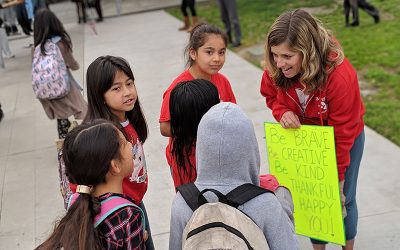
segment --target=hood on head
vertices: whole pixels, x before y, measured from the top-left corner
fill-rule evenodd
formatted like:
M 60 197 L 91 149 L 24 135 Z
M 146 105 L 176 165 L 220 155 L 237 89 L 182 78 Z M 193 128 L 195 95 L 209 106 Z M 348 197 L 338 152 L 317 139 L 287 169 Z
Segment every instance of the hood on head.
M 214 186 L 225 186 L 234 188 L 242 184 L 247 183 L 259 184 L 259 175 L 260 159 L 258 146 L 252 122 L 244 113 L 238 105 L 227 102 L 223 102 L 212 107 L 203 117 L 200 122 L 198 129 L 196 147 L 196 158 L 197 174 L 196 185 L 207 187 Z

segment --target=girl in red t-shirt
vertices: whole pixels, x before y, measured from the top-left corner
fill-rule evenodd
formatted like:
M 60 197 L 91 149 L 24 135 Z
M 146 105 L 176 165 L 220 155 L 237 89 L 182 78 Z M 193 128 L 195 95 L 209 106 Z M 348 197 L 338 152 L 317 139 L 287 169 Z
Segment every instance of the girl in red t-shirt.
M 172 90 L 179 82 L 188 81 L 195 79 L 204 79 L 209 81 L 215 85 L 218 90 L 220 100 L 224 102 L 229 102 L 236 103 L 235 95 L 234 95 L 230 84 L 226 77 L 219 72 L 223 66 L 225 61 L 225 56 L 227 44 L 227 39 L 224 33 L 218 28 L 208 24 L 201 24 L 194 28 L 190 34 L 189 42 L 186 48 L 186 54 L 187 60 L 186 65 L 188 68 L 176 78 L 164 93 L 163 98 L 159 121 L 161 134 L 167 137 L 171 137 L 170 120 L 170 110 L 169 108 L 170 94 Z
M 186 48 L 186 54 L 187 60 L 186 65 L 188 68 L 177 77 L 163 94 L 163 100 L 159 119 L 160 125 L 160 131 L 163 136 L 172 137 L 171 128 L 170 101 L 171 90 L 178 84 L 183 81 L 188 81 L 196 79 L 204 79 L 210 81 L 218 90 L 219 99 L 224 102 L 229 102 L 236 103 L 236 99 L 229 82 L 227 78 L 218 71 L 223 67 L 225 60 L 225 56 L 227 44 L 227 38 L 223 31 L 214 26 L 207 24 L 202 24 L 195 27 L 190 34 L 189 42 Z M 172 146 L 171 138 L 166 149 L 166 156 L 171 168 L 173 168 L 170 161 L 173 157 L 171 152 Z M 175 187 L 178 183 L 174 181 Z M 173 176 L 175 172 L 172 170 Z
M 217 89 L 211 82 L 203 79 L 197 79 L 189 81 L 181 82 L 171 91 L 170 105 L 172 142 L 167 149 L 167 159 L 170 166 L 175 188 L 183 184 L 194 182 L 196 178 L 195 146 L 198 126 L 202 117 L 211 107 L 220 102 Z

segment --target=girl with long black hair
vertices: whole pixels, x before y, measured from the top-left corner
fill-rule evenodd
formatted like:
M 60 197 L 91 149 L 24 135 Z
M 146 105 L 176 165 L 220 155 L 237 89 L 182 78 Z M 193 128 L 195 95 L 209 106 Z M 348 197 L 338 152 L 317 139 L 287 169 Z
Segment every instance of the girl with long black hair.
M 62 55 L 64 61 L 67 68 L 68 78 L 70 89 L 69 93 L 65 96 L 61 98 L 49 100 L 50 99 L 39 99 L 49 119 L 57 119 L 58 129 L 58 135 L 59 139 L 64 139 L 71 124 L 67 118 L 73 115 L 77 119 L 83 119 L 86 113 L 87 108 L 87 104 L 80 92 L 82 89 L 69 70 L 79 70 L 79 65 L 72 53 L 72 42 L 70 37 L 60 20 L 56 17 L 54 13 L 47 9 L 42 9 L 37 11 L 34 21 L 34 48 L 39 47 L 42 54 L 46 55 L 45 44 L 49 40 L 57 45 Z
M 67 213 L 57 224 L 53 232 L 47 240 L 37 247 L 38 250 L 72 249 L 145 249 L 145 243 L 146 234 L 144 229 L 146 224 L 141 210 L 129 196 L 123 195 L 123 182 L 124 178 L 131 175 L 135 167 L 133 161 L 133 147 L 120 130 L 110 122 L 102 119 L 81 124 L 66 135 L 62 151 L 68 177 L 73 182 L 78 184 L 77 193 L 72 196 Z M 114 209 L 102 216 L 103 212 L 112 200 L 124 201 L 124 205 L 117 206 L 113 205 Z M 97 218 L 99 214 L 102 219 Z
M 193 79 L 195 80 L 181 82 L 172 90 L 170 98 L 171 130 L 172 136 L 170 146 L 166 148 L 167 161 L 170 166 L 175 188 L 183 184 L 193 182 L 196 178 L 195 144 L 196 144 L 197 130 L 200 121 L 202 117 L 211 107 L 220 102 L 217 88 L 209 81 L 202 79 Z
M 88 112 L 83 122 L 89 122 L 95 119 L 105 119 L 114 123 L 124 134 L 127 140 L 132 143 L 134 150 L 135 172 L 129 177 L 124 178 L 123 183 L 123 193 L 133 199 L 135 203 L 142 209 L 146 220 L 148 222 L 147 214 L 143 199 L 148 187 L 148 181 L 147 168 L 143 145 L 148 136 L 148 126 L 140 104 L 138 93 L 133 72 L 128 62 L 124 58 L 108 55 L 98 57 L 89 65 L 86 76 L 88 105 Z M 146 249 L 151 250 L 155 248 L 151 236 L 150 223 L 146 223 L 146 230 L 148 233 L 148 238 L 146 241 Z

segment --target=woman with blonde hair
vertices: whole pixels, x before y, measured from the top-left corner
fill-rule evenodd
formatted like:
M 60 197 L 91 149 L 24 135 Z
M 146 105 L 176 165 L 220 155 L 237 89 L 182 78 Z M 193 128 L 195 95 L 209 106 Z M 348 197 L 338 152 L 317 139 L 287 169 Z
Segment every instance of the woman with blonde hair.
M 336 153 L 340 188 L 343 208 L 346 237 L 346 245 L 343 249 L 353 249 L 357 228 L 358 213 L 356 199 L 356 190 L 358 173 L 364 146 L 364 124 L 363 117 L 365 110 L 361 97 L 356 71 L 350 63 L 344 56 L 342 48 L 338 42 L 327 29 L 323 27 L 322 23 L 304 10 L 298 9 L 281 14 L 273 23 L 267 36 L 265 48 L 266 52 L 265 60 L 266 66 L 261 82 L 261 93 L 266 99 L 267 106 L 271 109 L 275 118 L 283 128 L 298 128 L 303 124 L 308 124 L 334 127 Z M 326 243 L 312 239 L 314 249 L 325 249 Z

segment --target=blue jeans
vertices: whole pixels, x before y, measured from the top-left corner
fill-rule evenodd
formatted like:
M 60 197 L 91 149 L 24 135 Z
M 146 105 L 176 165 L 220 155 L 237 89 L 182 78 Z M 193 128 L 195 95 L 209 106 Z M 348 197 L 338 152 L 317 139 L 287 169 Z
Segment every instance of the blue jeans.
M 361 160 L 363 153 L 365 138 L 365 133 L 363 130 L 360 135 L 356 139 L 352 148 L 350 152 L 350 164 L 345 173 L 345 179 L 343 191 L 346 197 L 345 204 L 347 215 L 344 220 L 346 240 L 350 240 L 354 239 L 357 233 L 358 216 L 358 212 L 356 200 L 356 191 L 358 174 Z M 314 244 L 326 244 L 326 242 L 313 239 L 310 240 Z
M 146 250 L 154 250 L 154 246 L 151 234 L 150 225 L 147 214 L 143 201 L 139 204 L 139 206 L 143 212 L 145 217 L 146 223 L 145 229 L 147 230 L 148 234 L 148 238 L 145 243 L 146 247 Z

